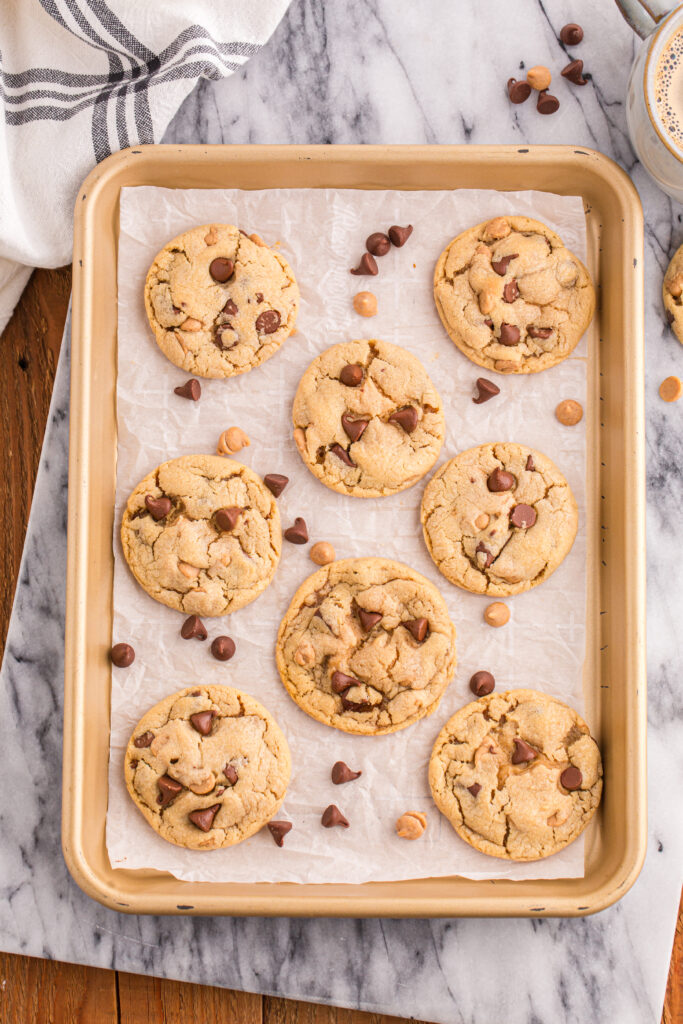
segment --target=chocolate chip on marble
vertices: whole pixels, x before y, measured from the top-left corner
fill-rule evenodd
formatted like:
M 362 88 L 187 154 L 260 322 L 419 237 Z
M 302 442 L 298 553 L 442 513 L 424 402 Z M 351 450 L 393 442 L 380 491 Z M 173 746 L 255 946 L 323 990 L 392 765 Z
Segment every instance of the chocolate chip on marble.
M 369 632 L 382 620 L 382 613 L 367 611 L 365 609 L 359 608 L 358 613 L 362 628 L 365 633 Z
M 501 344 L 510 347 L 517 345 L 520 339 L 520 331 L 518 327 L 505 322 L 501 323 L 499 340 Z
M 227 763 L 224 768 L 224 773 L 225 777 L 229 783 L 233 786 L 237 783 L 238 779 L 238 774 L 234 766 Z
M 524 80 L 517 80 L 512 76 L 507 83 L 507 90 L 510 101 L 514 104 L 520 104 L 529 98 L 531 91 L 531 86 Z
M 374 256 L 368 252 L 365 252 L 361 258 L 358 267 L 350 270 L 350 274 L 357 276 L 376 276 L 378 273 L 378 267 Z
M 489 672 L 485 670 L 481 670 L 474 673 L 469 682 L 470 690 L 478 697 L 486 696 L 492 692 L 495 687 L 495 680 L 493 675 Z
M 166 774 L 164 774 L 158 779 L 157 784 L 159 791 L 157 798 L 157 802 L 162 809 L 170 805 L 184 788 L 181 784 Z
M 402 427 L 405 432 L 409 434 L 413 432 L 416 428 L 418 423 L 418 411 L 412 406 L 407 406 L 397 410 L 388 417 L 389 421 L 397 424 Z
M 523 503 L 515 506 L 510 513 L 510 521 L 513 526 L 523 529 L 527 529 L 533 526 L 536 522 L 537 514 L 533 507 Z
M 203 736 L 207 736 L 211 731 L 213 720 L 215 716 L 215 712 L 211 710 L 207 710 L 191 714 L 189 719 L 193 728 Z
M 401 226 L 397 225 L 393 225 L 388 230 L 389 237 L 393 245 L 397 247 L 402 247 L 406 242 L 414 230 L 412 225 Z
M 512 260 L 518 258 L 518 254 L 512 254 L 501 257 L 499 260 L 492 260 L 491 263 L 492 268 L 498 275 L 503 276 L 506 274 L 509 264 Z
M 468 787 L 467 788 L 469 792 L 470 792 L 472 796 L 476 798 L 482 787 L 479 783 L 475 783 Z
M 284 838 L 293 827 L 291 822 L 281 820 L 268 822 L 267 827 L 271 834 L 276 845 L 281 848 L 283 848 Z
M 321 818 L 322 825 L 326 828 L 331 828 L 337 826 L 349 827 L 348 821 L 335 804 L 330 804 L 324 811 Z
M 330 446 L 330 452 L 333 454 L 348 466 L 355 467 L 355 463 L 347 451 L 342 446 L 337 443 Z
M 341 694 L 347 691 L 350 687 L 359 685 L 361 681 L 356 678 L 337 670 L 332 673 L 331 680 L 331 687 L 334 693 Z
M 218 803 L 209 807 L 193 811 L 188 814 L 189 820 L 198 828 L 203 832 L 207 833 L 212 829 L 214 820 L 219 810 L 221 805 Z
M 381 232 L 374 232 L 366 239 L 366 248 L 369 253 L 376 257 L 380 257 L 384 255 L 390 250 L 391 244 L 389 237 L 385 234 Z
M 222 312 L 228 315 L 233 316 L 238 313 L 238 308 L 233 300 L 230 297 L 226 302 L 222 310 Z
M 417 643 L 422 643 L 427 636 L 429 629 L 429 621 L 423 617 L 412 620 L 404 621 L 402 624 L 411 634 Z
M 228 258 L 218 257 L 211 262 L 209 266 L 209 272 L 212 278 L 218 283 L 224 283 L 234 274 L 234 261 Z
M 289 477 L 279 474 L 267 474 L 263 479 L 263 481 L 266 486 L 276 498 L 280 496 L 289 482 Z
M 352 443 L 358 441 L 362 436 L 370 420 L 360 419 L 353 419 L 348 413 L 344 413 L 341 417 L 342 426 L 345 432 L 350 439 Z
M 135 651 L 131 645 L 126 643 L 117 643 L 110 649 L 110 659 L 113 665 L 120 668 L 125 668 L 130 666 L 133 662 L 135 658 Z
M 133 742 L 135 747 L 140 749 L 143 748 L 148 748 L 151 744 L 154 738 L 154 733 L 147 731 L 146 732 L 135 738 Z
M 221 531 L 228 532 L 234 530 L 242 511 L 241 507 L 225 507 L 216 511 L 215 516 L 215 520 L 217 525 Z
M 573 791 L 578 789 L 582 786 L 583 780 L 582 772 L 575 765 L 570 765 L 560 774 L 560 782 L 563 787 L 569 791 Z
M 500 389 L 496 384 L 485 378 L 481 377 L 476 379 L 477 395 L 472 399 L 475 404 L 483 404 L 500 393 Z
M 309 537 L 306 523 L 302 517 L 296 517 L 293 525 L 284 531 L 284 536 L 290 543 L 302 545 L 308 542 Z
M 280 313 L 277 310 L 269 309 L 263 311 L 257 318 L 255 322 L 255 328 L 257 332 L 267 335 L 271 334 L 277 331 L 281 323 Z
M 340 785 L 354 780 L 361 776 L 362 771 L 354 771 L 350 769 L 346 763 L 342 761 L 338 761 L 333 766 L 331 772 L 331 779 L 334 785 Z
M 554 113 L 559 109 L 560 101 L 554 96 L 547 92 L 547 90 L 544 90 L 539 93 L 537 104 L 537 111 L 542 114 L 546 115 Z
M 360 385 L 364 378 L 364 368 L 359 364 L 348 364 L 341 369 L 339 379 L 344 385 L 350 387 L 356 387 Z
M 506 283 L 503 289 L 503 300 L 507 303 L 512 303 L 520 296 L 519 288 L 516 280 L 513 280 Z
M 573 84 L 580 86 L 586 85 L 589 79 L 583 76 L 583 60 L 576 59 L 567 64 L 561 71 L 561 75 Z
M 535 471 L 535 466 L 532 455 L 528 454 L 525 466 L 526 471 Z
M 171 500 L 167 497 L 156 498 L 152 495 L 145 495 L 145 505 L 155 521 L 159 521 L 165 518 L 170 512 L 172 508 Z
M 207 630 L 198 615 L 190 615 L 184 622 L 181 628 L 181 637 L 184 639 L 191 639 L 195 638 L 204 641 L 207 637 Z
M 560 41 L 567 46 L 576 46 L 582 42 L 584 35 L 582 27 L 576 23 L 567 23 L 560 31 Z
M 201 396 L 201 386 L 198 380 L 194 379 L 190 379 L 184 384 L 175 388 L 174 389 L 174 393 L 179 396 L 197 402 Z
M 544 340 L 550 337 L 552 333 L 552 328 L 541 328 L 533 326 L 527 326 L 527 332 L 528 336 L 535 339 L 542 339 Z
M 229 636 L 221 635 L 214 638 L 210 648 L 212 656 L 217 660 L 222 661 L 228 661 L 234 656 L 236 648 L 234 641 Z
M 534 760 L 537 756 L 537 752 L 523 740 L 518 738 L 514 738 L 514 742 L 515 748 L 511 758 L 512 764 L 518 764 L 527 763 Z
M 483 553 L 485 556 L 483 568 L 489 568 L 494 559 L 492 552 L 480 541 L 477 546 L 475 550 L 475 554 Z
M 488 477 L 487 482 L 487 487 L 490 492 L 505 492 L 511 490 L 515 484 L 515 478 L 511 473 L 496 467 Z

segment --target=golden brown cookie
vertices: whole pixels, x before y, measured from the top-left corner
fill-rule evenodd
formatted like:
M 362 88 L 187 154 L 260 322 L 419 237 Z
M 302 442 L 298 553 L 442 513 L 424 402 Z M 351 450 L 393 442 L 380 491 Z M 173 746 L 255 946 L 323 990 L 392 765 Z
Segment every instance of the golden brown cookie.
M 668 266 L 663 282 L 662 292 L 664 305 L 668 322 L 679 341 L 683 343 L 683 245 L 677 249 Z

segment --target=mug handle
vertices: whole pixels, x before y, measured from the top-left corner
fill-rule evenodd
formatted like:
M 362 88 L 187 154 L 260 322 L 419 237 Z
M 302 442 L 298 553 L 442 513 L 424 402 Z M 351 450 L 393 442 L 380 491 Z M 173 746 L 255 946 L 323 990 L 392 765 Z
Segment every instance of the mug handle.
M 657 0 L 615 0 L 621 13 L 631 28 L 642 38 L 649 36 L 661 19 L 673 9 L 668 3 Z

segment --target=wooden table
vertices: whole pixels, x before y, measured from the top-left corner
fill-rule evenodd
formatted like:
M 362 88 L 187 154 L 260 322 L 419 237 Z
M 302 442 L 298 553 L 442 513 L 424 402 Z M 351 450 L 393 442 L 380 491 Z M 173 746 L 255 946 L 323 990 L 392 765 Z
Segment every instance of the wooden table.
M 0 953 L 0 1021 L 5 1024 L 186 1024 L 189 1020 L 196 1024 L 397 1024 L 398 1018 L 286 1000 Z M 0 650 L 2 656 L 61 341 L 71 285 L 70 267 L 54 271 L 36 270 L 11 321 L 0 341 L 3 371 L 0 406 L 6 439 L 0 449 L 0 478 L 5 481 L 5 501 L 0 507 Z M 662 1018 L 663 1024 L 683 1024 L 683 904 L 682 900 L 669 975 L 666 1000 Z

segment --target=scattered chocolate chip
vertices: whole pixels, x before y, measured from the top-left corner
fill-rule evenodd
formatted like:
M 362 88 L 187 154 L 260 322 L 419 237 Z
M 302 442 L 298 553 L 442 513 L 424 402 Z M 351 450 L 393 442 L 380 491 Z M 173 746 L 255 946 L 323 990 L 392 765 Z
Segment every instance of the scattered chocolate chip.
M 389 416 L 389 422 L 393 422 L 401 426 L 406 433 L 410 434 L 416 429 L 418 422 L 418 410 L 411 406 L 407 406 L 397 410 Z
M 221 531 L 228 532 L 234 530 L 237 523 L 242 512 L 242 509 L 238 507 L 225 507 L 216 511 L 215 516 L 216 524 Z
M 159 778 L 157 783 L 159 791 L 157 798 L 157 802 L 162 809 L 170 805 L 184 788 L 181 784 L 166 774 Z
M 201 386 L 198 380 L 194 379 L 190 379 L 183 385 L 174 388 L 174 393 L 179 396 L 197 402 L 201 396 Z
M 470 792 L 472 796 L 476 798 L 482 787 L 479 783 L 475 783 L 468 787 L 467 788 L 469 792 Z
M 150 731 L 146 731 L 146 732 L 142 734 L 134 739 L 134 746 L 137 748 L 148 748 L 151 744 L 154 738 L 154 734 Z
M 526 471 L 535 471 L 535 465 L 532 456 L 528 454 L 525 467 Z
M 389 237 L 385 234 L 381 232 L 374 232 L 366 239 L 366 248 L 368 252 L 374 256 L 383 256 L 389 251 L 391 244 Z
M 227 258 L 219 257 L 212 261 L 209 267 L 209 272 L 212 278 L 218 283 L 224 283 L 234 274 L 234 264 L 233 260 Z
M 519 288 L 516 280 L 513 280 L 506 283 L 503 290 L 503 300 L 507 303 L 512 303 L 520 296 Z
M 567 46 L 575 46 L 582 42 L 584 35 L 583 30 L 579 24 L 575 23 L 567 23 L 560 31 L 560 41 Z
M 236 315 L 238 311 L 238 308 L 232 299 L 228 299 L 223 308 L 222 312 L 232 316 Z
M 264 298 L 264 294 L 261 292 L 256 292 L 255 295 L 256 301 L 259 303 L 263 302 Z
M 552 328 L 540 328 L 533 326 L 527 326 L 527 332 L 528 336 L 535 339 L 546 339 L 550 337 L 552 333 Z
M 489 671 L 481 670 L 473 674 L 470 680 L 469 685 L 472 692 L 478 697 L 486 696 L 492 692 L 495 686 L 495 680 L 493 675 Z
M 573 60 L 562 69 L 561 75 L 574 84 L 580 86 L 587 84 L 589 78 L 583 77 L 583 61 L 579 59 Z
M 221 635 L 213 639 L 210 650 L 212 655 L 216 660 L 223 661 L 227 661 L 231 659 L 235 653 L 236 647 L 234 642 L 229 636 Z
M 202 735 L 207 736 L 211 731 L 213 720 L 215 716 L 215 712 L 211 710 L 206 710 L 190 715 L 190 722 L 194 729 Z
M 510 101 L 514 104 L 519 104 L 527 100 L 531 92 L 531 86 L 524 80 L 517 80 L 513 77 L 507 81 L 507 90 Z
M 267 335 L 274 333 L 280 327 L 281 319 L 280 314 L 277 310 L 271 309 L 263 311 L 257 318 L 255 322 L 255 328 L 257 332 Z
M 512 255 L 507 255 L 496 261 L 492 260 L 491 264 L 492 268 L 498 275 L 503 276 L 506 274 L 509 264 L 512 260 L 518 258 L 518 254 L 510 254 Z
M 483 404 L 500 393 L 500 389 L 496 384 L 485 378 L 479 377 L 476 381 L 476 386 L 478 390 L 477 394 L 473 399 L 474 404 Z
M 194 638 L 204 641 L 207 637 L 207 630 L 198 615 L 190 615 L 184 622 L 181 628 L 181 637 L 184 639 L 190 639 Z
M 484 321 L 485 325 L 490 329 L 494 329 L 494 324 L 493 320 L 489 318 L 485 318 Z
M 520 339 L 520 332 L 519 328 L 513 325 L 503 322 L 501 324 L 499 342 L 504 345 L 510 347 L 517 345 Z
M 523 529 L 527 529 L 531 527 L 535 524 L 537 516 L 535 509 L 527 504 L 518 504 L 512 510 L 510 514 L 510 521 L 513 526 Z
M 135 658 L 135 652 L 132 646 L 126 643 L 117 643 L 110 649 L 110 660 L 116 667 L 123 668 L 129 667 L 133 662 Z
M 349 454 L 342 446 L 337 443 L 330 446 L 330 452 L 340 459 L 342 462 L 351 467 L 355 467 L 355 463 L 352 459 Z
M 283 848 L 284 838 L 292 828 L 292 823 L 284 820 L 278 821 L 270 821 L 267 826 L 272 836 L 274 841 L 278 847 Z
M 530 762 L 537 757 L 537 752 L 530 747 L 525 741 L 518 738 L 514 738 L 515 749 L 512 755 L 511 760 L 512 764 L 518 764 Z
M 224 768 L 224 774 L 228 782 L 233 786 L 237 783 L 238 779 L 238 774 L 234 766 L 227 763 Z
M 331 680 L 331 687 L 334 693 L 341 694 L 347 691 L 350 687 L 360 685 L 360 681 L 356 678 L 348 675 L 337 670 L 332 673 Z
M 170 513 L 172 506 L 171 500 L 167 497 L 156 498 L 151 495 L 145 495 L 145 504 L 147 509 L 150 513 L 155 521 L 159 521 L 164 518 Z
M 338 761 L 333 766 L 331 772 L 331 777 L 333 784 L 340 785 L 354 780 L 361 776 L 362 772 L 360 771 L 355 772 L 350 769 L 346 763 L 342 761 Z
M 399 247 L 403 246 L 413 232 L 413 225 L 402 226 L 394 225 L 388 229 L 389 238 L 394 246 Z
M 537 102 L 537 111 L 542 114 L 551 114 L 557 111 L 560 105 L 560 101 L 554 96 L 547 92 L 547 90 L 541 90 L 539 94 Z
M 356 387 L 360 385 L 364 378 L 364 368 L 359 364 L 348 364 L 341 370 L 339 378 L 344 385 L 350 387 Z
M 330 804 L 324 811 L 321 818 L 321 822 L 324 827 L 329 828 L 340 825 L 349 828 L 349 822 L 335 804 Z
M 353 701 L 342 695 L 342 706 L 344 711 L 364 712 L 371 709 L 372 705 L 369 700 Z
M 382 617 L 381 613 L 367 611 L 359 608 L 358 613 L 362 628 L 365 633 L 369 632 L 381 621 Z
M 350 274 L 358 276 L 374 276 L 378 274 L 378 268 L 374 256 L 367 252 L 361 257 L 358 267 L 350 270 Z
M 292 543 L 301 545 L 307 543 L 309 538 L 306 524 L 304 519 L 300 517 L 296 517 L 293 525 L 284 531 L 284 535 L 285 539 Z
M 289 478 L 280 474 L 267 474 L 263 479 L 264 483 L 276 498 L 280 496 L 289 482 Z
M 341 416 L 342 426 L 345 432 L 350 439 L 352 443 L 358 441 L 362 436 L 368 424 L 369 420 L 361 419 L 353 419 L 349 414 L 345 413 Z
M 425 639 L 429 630 L 429 623 L 427 619 L 423 617 L 412 620 L 404 621 L 402 624 L 411 634 L 418 643 L 422 643 Z
M 583 781 L 583 777 L 581 771 L 575 765 L 570 765 L 561 773 L 560 782 L 564 788 L 570 791 L 573 791 L 580 788 Z
M 198 828 L 204 832 L 208 832 L 212 829 L 214 820 L 219 810 L 221 805 L 218 803 L 203 809 L 193 811 L 188 814 L 189 820 Z
M 489 491 L 494 492 L 504 492 L 512 489 L 515 483 L 515 479 L 512 474 L 497 467 L 496 467 L 487 479 L 487 486 Z
M 674 315 L 670 310 L 666 310 L 666 319 L 669 326 L 673 324 L 675 318 Z
M 475 551 L 476 554 L 481 553 L 485 554 L 484 568 L 488 568 L 493 563 L 494 557 L 491 551 L 485 546 L 483 542 L 479 542 Z

